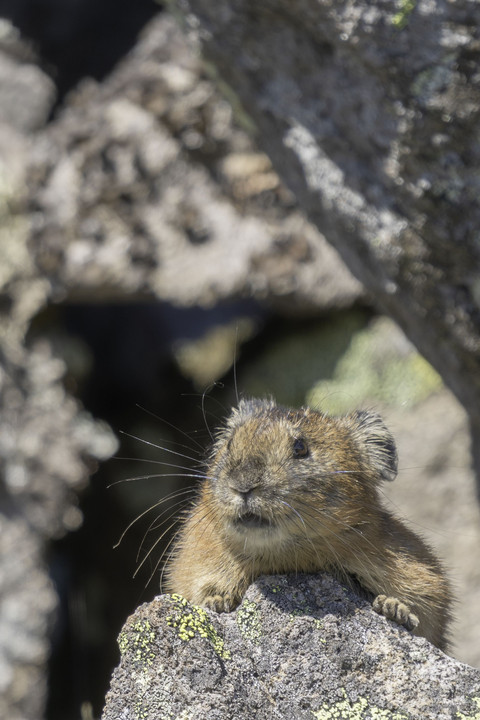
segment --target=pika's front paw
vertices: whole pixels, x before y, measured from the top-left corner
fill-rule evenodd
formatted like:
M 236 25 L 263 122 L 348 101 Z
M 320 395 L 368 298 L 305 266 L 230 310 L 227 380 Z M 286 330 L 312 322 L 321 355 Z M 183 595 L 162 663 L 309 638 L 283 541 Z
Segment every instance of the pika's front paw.
M 419 620 L 417 616 L 409 610 L 411 609 L 395 597 L 388 597 L 385 595 L 378 595 L 373 602 L 373 609 L 388 619 L 394 621 L 411 631 L 416 629 L 419 624 Z
M 233 611 L 238 606 L 238 599 L 229 593 L 222 595 L 219 594 L 207 596 L 202 604 L 207 608 L 213 610 L 218 613 L 229 612 Z

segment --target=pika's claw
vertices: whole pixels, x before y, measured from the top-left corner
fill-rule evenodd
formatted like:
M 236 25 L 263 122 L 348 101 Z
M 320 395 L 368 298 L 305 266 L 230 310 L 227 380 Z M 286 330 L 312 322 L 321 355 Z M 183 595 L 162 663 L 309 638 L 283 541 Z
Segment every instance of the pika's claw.
M 206 597 L 202 604 L 207 608 L 213 610 L 218 613 L 228 613 L 235 609 L 238 603 L 232 595 L 228 594 L 223 595 L 217 594 Z
M 411 631 L 416 629 L 419 624 L 419 620 L 417 616 L 409 610 L 411 609 L 395 597 L 388 597 L 385 595 L 378 595 L 373 602 L 373 609 L 388 619 L 396 622 Z

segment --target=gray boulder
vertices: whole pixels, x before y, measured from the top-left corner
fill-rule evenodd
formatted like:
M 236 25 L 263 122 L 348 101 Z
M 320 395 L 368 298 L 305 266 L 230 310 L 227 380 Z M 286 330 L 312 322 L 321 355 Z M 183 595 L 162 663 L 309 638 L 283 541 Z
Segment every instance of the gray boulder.
M 83 517 L 78 506 L 78 492 L 87 485 L 90 473 L 98 460 L 108 458 L 116 449 L 116 441 L 108 427 L 100 422 L 95 422 L 63 388 L 64 364 L 52 356 L 48 343 L 44 342 L 27 352 L 15 347 L 14 359 L 0 356 L 0 491 L 0 717 L 12 720 L 37 720 L 43 716 L 47 693 L 46 664 L 50 654 L 50 635 L 57 609 L 58 600 L 47 564 L 46 552 L 47 542 L 79 527 Z
M 224 82 L 228 82 L 256 126 L 257 139 L 310 218 L 340 252 L 349 267 L 436 368 L 467 409 L 474 435 L 475 461 L 480 475 L 480 316 L 478 227 L 480 222 L 478 119 L 480 112 L 480 78 L 476 71 L 480 4 L 469 1 L 419 0 L 415 2 L 341 3 L 312 0 L 273 0 L 267 4 L 246 0 L 224 4 L 221 11 L 208 0 L 177 0 L 176 6 Z
M 31 147 L 29 134 L 40 127 L 46 119 L 55 97 L 53 83 L 33 63 L 33 53 L 8 23 L 2 21 L 0 51 L 0 409 L 0 717 L 12 720 L 37 720 L 43 715 L 47 693 L 46 665 L 50 654 L 50 635 L 58 604 L 58 598 L 51 579 L 46 558 L 46 542 L 80 526 L 82 518 L 78 505 L 78 492 L 86 485 L 93 463 L 112 454 L 117 444 L 109 429 L 93 420 L 63 388 L 65 364 L 54 356 L 47 340 L 31 344 L 28 350 L 22 342 L 32 316 L 42 307 L 46 295 L 45 281 L 37 273 L 26 244 L 28 222 L 17 213 L 25 182 L 25 166 Z
M 134 48 L 102 84 L 86 81 L 70 97 L 63 111 L 36 140 L 28 164 L 27 215 L 30 222 L 29 243 L 40 271 L 48 279 L 51 298 L 98 302 L 154 298 L 182 306 L 202 305 L 210 307 L 224 300 L 250 296 L 299 311 L 348 306 L 365 293 L 358 281 L 353 278 L 335 251 L 297 209 L 293 197 L 280 182 L 267 157 L 257 148 L 203 67 L 201 62 L 172 18 L 162 13 L 148 25 Z
M 142 606 L 129 618 L 119 637 L 121 663 L 114 673 L 102 720 L 128 720 L 136 718 L 231 719 L 326 720 L 336 718 L 382 718 L 390 720 L 473 718 L 480 705 L 480 672 L 453 660 L 421 638 L 417 638 L 376 614 L 367 603 L 327 575 L 293 577 L 277 576 L 259 579 L 250 587 L 236 613 L 218 615 L 192 605 L 179 596 L 162 596 Z

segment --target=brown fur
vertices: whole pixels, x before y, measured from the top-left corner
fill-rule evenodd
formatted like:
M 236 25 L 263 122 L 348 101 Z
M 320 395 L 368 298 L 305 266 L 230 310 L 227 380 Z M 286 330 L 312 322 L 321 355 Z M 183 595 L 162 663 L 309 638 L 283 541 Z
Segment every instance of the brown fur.
M 230 611 L 237 606 L 250 583 L 261 574 L 328 571 L 344 579 L 352 576 L 374 597 L 373 608 L 441 647 L 445 647 L 451 597 L 449 586 L 441 566 L 425 543 L 379 504 L 378 485 L 382 479 L 393 480 L 397 470 L 396 448 L 392 437 L 377 414 L 361 412 L 335 419 L 310 409 L 290 410 L 278 406 L 272 401 L 249 400 L 240 402 L 218 435 L 198 499 L 180 531 L 171 561 L 166 570 L 166 590 L 181 594 L 191 601 L 222 611 Z

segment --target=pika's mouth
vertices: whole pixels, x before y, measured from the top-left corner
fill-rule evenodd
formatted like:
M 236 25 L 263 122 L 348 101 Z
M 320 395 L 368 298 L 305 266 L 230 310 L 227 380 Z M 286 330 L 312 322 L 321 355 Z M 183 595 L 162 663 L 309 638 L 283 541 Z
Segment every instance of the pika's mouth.
M 262 516 L 258 514 L 251 512 L 247 512 L 235 518 L 235 523 L 236 527 L 241 527 L 249 529 L 265 529 L 271 527 L 271 522 Z

